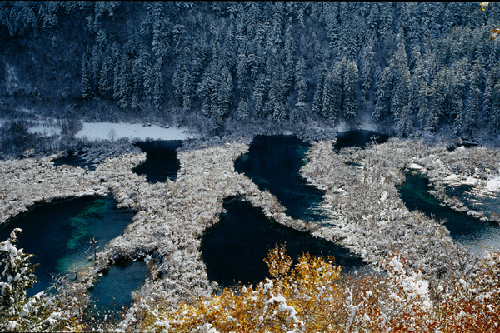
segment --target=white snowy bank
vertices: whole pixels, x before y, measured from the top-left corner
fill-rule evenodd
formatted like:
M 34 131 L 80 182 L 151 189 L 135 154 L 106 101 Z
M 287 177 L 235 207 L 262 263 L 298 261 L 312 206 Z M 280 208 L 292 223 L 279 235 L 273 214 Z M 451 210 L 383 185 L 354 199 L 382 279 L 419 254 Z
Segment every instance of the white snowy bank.
M 83 122 L 83 128 L 74 136 L 77 138 L 86 138 L 91 141 L 100 140 L 109 140 L 113 141 L 125 137 L 131 139 L 145 140 L 149 138 L 153 140 L 183 140 L 197 136 L 197 134 L 189 131 L 187 128 L 171 127 L 167 128 L 154 125 L 149 126 L 142 124 L 119 123 L 105 122 Z

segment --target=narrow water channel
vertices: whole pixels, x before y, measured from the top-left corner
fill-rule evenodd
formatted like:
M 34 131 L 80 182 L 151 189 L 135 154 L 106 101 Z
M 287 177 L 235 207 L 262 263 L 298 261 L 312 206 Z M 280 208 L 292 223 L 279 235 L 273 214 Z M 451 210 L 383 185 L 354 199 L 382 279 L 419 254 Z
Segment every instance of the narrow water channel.
M 330 255 L 335 257 L 336 264 L 342 266 L 344 271 L 364 270 L 366 267 L 361 259 L 342 247 L 326 240 L 318 239 L 305 232 L 301 232 L 268 219 L 259 208 L 255 208 L 250 203 L 239 198 L 227 198 L 223 206 L 227 213 L 221 214 L 220 221 L 205 233 L 201 244 L 202 258 L 207 267 L 207 276 L 209 280 L 215 281 L 222 287 L 232 286 L 240 282 L 244 284 L 250 283 L 254 284 L 264 280 L 268 275 L 268 267 L 263 261 L 269 251 L 277 244 L 286 243 L 287 254 L 296 260 L 302 253 L 308 252 L 313 256 Z
M 500 192 L 495 195 L 487 195 L 479 197 L 471 193 L 472 185 L 461 185 L 459 186 L 447 186 L 445 189 L 445 194 L 451 197 L 455 196 L 466 206 L 470 208 L 478 211 L 482 211 L 486 217 L 491 218 L 493 214 L 498 214 L 500 210 Z
M 129 209 L 118 208 L 111 194 L 105 197 L 94 196 L 60 200 L 32 207 L 29 211 L 13 217 L 0 227 L 0 239 L 6 240 L 14 228 L 22 228 L 22 233 L 18 235 L 18 241 L 17 246 L 26 252 L 34 255 L 30 262 L 40 264 L 34 269 L 37 280 L 33 288 L 28 290 L 28 296 L 31 296 L 50 287 L 53 275 L 64 275 L 74 267 L 78 269 L 93 263 L 86 258 L 92 255 L 88 241 L 93 237 L 103 246 L 115 237 L 122 233 L 127 225 L 131 223 L 134 212 Z
M 483 246 L 492 247 L 497 250 L 500 249 L 500 226 L 494 222 L 484 222 L 476 218 L 469 216 L 464 212 L 457 212 L 448 207 L 443 206 L 432 196 L 428 193 L 429 187 L 429 180 L 423 175 L 418 173 L 406 172 L 406 180 L 404 184 L 398 188 L 401 198 L 410 211 L 418 210 L 438 221 L 445 221 L 444 225 L 450 232 L 450 236 L 457 241 L 470 248 L 473 253 L 479 254 L 483 252 Z
M 293 136 L 256 136 L 250 145 L 248 152 L 237 159 L 234 164 L 236 171 L 244 174 L 252 180 L 262 191 L 266 190 L 277 197 L 278 201 L 286 208 L 286 214 L 294 218 L 309 221 L 318 221 L 324 218 L 323 214 L 315 209 L 322 200 L 324 192 L 309 184 L 299 173 L 300 169 L 305 163 L 304 159 L 311 145 Z
M 96 164 L 92 162 L 90 162 L 75 152 L 68 152 L 68 156 L 59 158 L 53 161 L 55 167 L 56 166 L 65 165 L 84 168 L 86 167 L 91 171 L 95 171 L 96 169 Z
M 147 153 L 147 160 L 133 169 L 133 171 L 139 175 L 146 175 L 147 180 L 152 183 L 161 182 L 166 182 L 167 179 L 174 180 L 176 179 L 178 170 L 180 169 L 180 163 L 177 158 L 177 154 L 176 149 L 182 145 L 182 141 L 178 140 L 173 140 L 171 141 L 162 141 L 140 142 L 135 143 L 134 145 L 140 148 L 142 151 Z

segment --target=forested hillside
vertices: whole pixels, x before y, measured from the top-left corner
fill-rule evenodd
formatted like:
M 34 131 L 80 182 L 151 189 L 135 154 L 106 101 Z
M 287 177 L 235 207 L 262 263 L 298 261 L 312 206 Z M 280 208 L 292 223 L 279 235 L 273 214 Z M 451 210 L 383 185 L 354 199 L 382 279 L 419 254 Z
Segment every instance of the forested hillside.
M 285 124 L 318 121 L 334 126 L 342 122 L 353 125 L 366 121 L 376 122 L 382 129 L 402 136 L 417 133 L 443 131 L 467 138 L 497 132 L 500 127 L 500 39 L 490 40 L 490 31 L 500 24 L 500 4 L 493 3 L 483 12 L 477 3 L 435 3 L 199 2 L 27 2 L 0 2 L 0 108 L 2 117 L 8 117 L 21 107 L 32 108 L 45 115 L 65 117 L 77 115 L 94 119 L 120 115 L 175 117 L 190 120 L 190 125 L 208 133 L 218 133 L 232 124 L 260 120 Z

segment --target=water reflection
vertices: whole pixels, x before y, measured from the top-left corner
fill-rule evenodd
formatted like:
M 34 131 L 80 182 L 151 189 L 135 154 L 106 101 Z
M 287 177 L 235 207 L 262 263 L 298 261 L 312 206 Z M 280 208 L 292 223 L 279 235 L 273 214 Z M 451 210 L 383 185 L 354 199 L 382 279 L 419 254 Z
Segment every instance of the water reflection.
M 73 152 L 68 152 L 68 156 L 60 158 L 57 159 L 53 161 L 55 167 L 56 166 L 65 165 L 84 168 L 86 167 L 91 171 L 95 171 L 97 165 L 94 163 L 89 161 L 78 154 L 76 154 Z
M 177 154 L 176 149 L 182 145 L 182 141 L 176 140 L 170 141 L 162 141 L 140 142 L 135 143 L 134 145 L 140 148 L 142 151 L 147 153 L 147 160 L 133 169 L 133 171 L 139 175 L 146 175 L 147 180 L 153 183 L 160 182 L 164 182 L 168 179 L 175 180 L 179 169 L 180 169 L 180 163 L 177 158 Z
M 389 136 L 381 134 L 376 132 L 363 130 L 355 130 L 357 131 L 339 132 L 337 135 L 337 139 L 333 147 L 336 150 L 340 150 L 341 148 L 352 147 L 366 148 L 367 145 L 373 141 L 378 144 L 386 142 L 388 140 Z
M 247 153 L 236 160 L 234 164 L 236 171 L 249 177 L 262 191 L 266 190 L 276 196 L 278 200 L 286 209 L 286 214 L 294 218 L 312 221 L 318 221 L 324 218 L 323 214 L 314 208 L 322 201 L 324 192 L 309 184 L 299 173 L 300 169 L 305 163 L 304 159 L 311 145 L 293 136 L 256 136 L 253 140 Z
M 225 201 L 223 206 L 226 211 L 220 218 L 219 222 L 204 234 L 201 246 L 202 258 L 207 266 L 207 275 L 209 280 L 216 281 L 222 287 L 234 285 L 239 282 L 246 284 L 250 283 L 254 284 L 263 280 L 268 274 L 268 269 L 263 260 L 267 255 L 268 251 L 276 245 L 286 242 L 287 254 L 296 259 L 304 252 L 308 252 L 312 255 L 334 255 L 337 264 L 342 266 L 344 270 L 361 270 L 366 269 L 361 259 L 342 247 L 326 240 L 318 239 L 305 232 L 298 231 L 267 219 L 260 209 L 253 207 L 250 203 L 239 198 L 230 198 Z

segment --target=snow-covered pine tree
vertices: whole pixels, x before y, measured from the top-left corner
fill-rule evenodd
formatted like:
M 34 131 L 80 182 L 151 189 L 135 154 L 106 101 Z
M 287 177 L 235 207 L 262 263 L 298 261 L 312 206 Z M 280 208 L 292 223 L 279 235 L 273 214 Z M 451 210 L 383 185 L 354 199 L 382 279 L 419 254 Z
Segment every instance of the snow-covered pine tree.
M 342 100 L 342 114 L 344 118 L 349 121 L 356 119 L 358 108 L 357 92 L 358 76 L 358 69 L 355 62 L 350 60 L 344 60 L 344 58 L 342 62 L 344 67 L 342 85 L 343 89 Z
M 252 95 L 252 99 L 256 115 L 260 116 L 261 118 L 264 113 L 264 105 L 266 98 L 266 81 L 265 74 L 261 73 L 258 77 L 253 87 Z
M 406 128 L 411 116 L 411 111 L 407 104 L 409 103 L 408 96 L 408 89 L 410 82 L 410 72 L 407 63 L 407 55 L 405 50 L 405 46 L 402 42 L 398 48 L 398 50 L 392 58 L 390 67 L 393 68 L 395 74 L 394 85 L 391 102 L 391 110 L 394 115 L 397 129 L 398 129 L 398 133 L 402 134 L 407 131 Z
M 480 123 L 477 118 L 478 116 L 478 112 L 480 93 L 480 84 L 482 68 L 481 67 L 482 60 L 483 59 L 479 58 L 473 61 L 472 69 L 469 74 L 469 83 L 466 106 L 466 110 L 465 121 L 463 131 L 469 138 L 473 138 L 473 131 L 477 126 Z
M 152 84 L 152 92 L 153 106 L 158 110 L 162 104 L 164 92 L 164 86 L 165 84 L 163 74 L 163 57 L 158 57 L 153 67 Z
M 323 61 L 320 66 L 317 72 L 316 81 L 316 88 L 313 99 L 312 106 L 312 112 L 316 115 L 320 116 L 324 116 L 323 111 L 323 100 L 325 85 L 327 79 L 328 71 L 327 66 L 325 61 Z
M 31 288 L 36 281 L 36 277 L 34 274 L 34 265 L 31 264 L 30 260 L 33 255 L 24 253 L 23 249 L 16 248 L 17 234 L 22 229 L 16 228 L 11 232 L 10 236 L 7 240 L 0 242 L 0 270 L 1 274 L 0 279 L 0 330 L 5 332 L 8 331 L 46 331 L 54 329 L 57 323 L 57 313 L 51 320 L 47 320 L 51 315 L 47 302 L 43 298 L 43 292 L 29 298 L 27 296 L 27 290 Z
M 88 99 L 92 98 L 93 94 L 92 81 L 92 77 L 89 63 L 87 59 L 87 55 L 85 52 L 82 56 L 82 77 L 81 81 L 82 89 L 82 96 L 84 99 Z
M 369 43 L 363 48 L 360 60 L 361 63 L 360 68 L 360 75 L 361 97 L 361 102 L 364 103 L 368 101 L 369 97 L 369 93 L 372 89 L 373 85 L 373 66 L 374 54 L 372 45 Z
M 465 91 L 467 79 L 467 74 L 468 61 L 465 57 L 460 60 L 453 63 L 451 69 L 448 73 L 450 82 L 450 87 L 448 99 L 449 99 L 448 103 L 450 106 L 449 114 L 453 117 L 454 130 L 456 135 L 462 134 L 463 126 L 463 115 L 464 107 Z
M 290 117 L 292 121 L 304 121 L 307 107 L 306 103 L 307 89 L 307 84 L 305 78 L 305 62 L 304 57 L 300 56 L 297 62 L 295 69 L 295 90 L 297 95 L 296 100 L 295 106 L 291 112 Z
M 236 117 L 241 120 L 247 120 L 249 116 L 249 109 L 248 100 L 246 99 L 242 99 L 238 104 L 238 106 L 236 112 Z
M 110 48 L 108 47 L 103 58 L 103 62 L 101 70 L 99 77 L 98 86 L 99 91 L 102 96 L 109 99 L 112 98 L 113 88 L 113 65 Z
M 489 125 L 492 132 L 500 132 L 500 62 L 497 62 L 488 75 L 486 92 L 489 100 L 489 112 Z
M 335 65 L 333 71 L 328 73 L 324 81 L 323 88 L 321 111 L 323 117 L 327 120 L 332 124 L 336 123 L 341 100 L 341 90 L 337 88 L 339 88 L 339 81 L 341 81 L 341 73 L 338 73 L 339 65 Z

